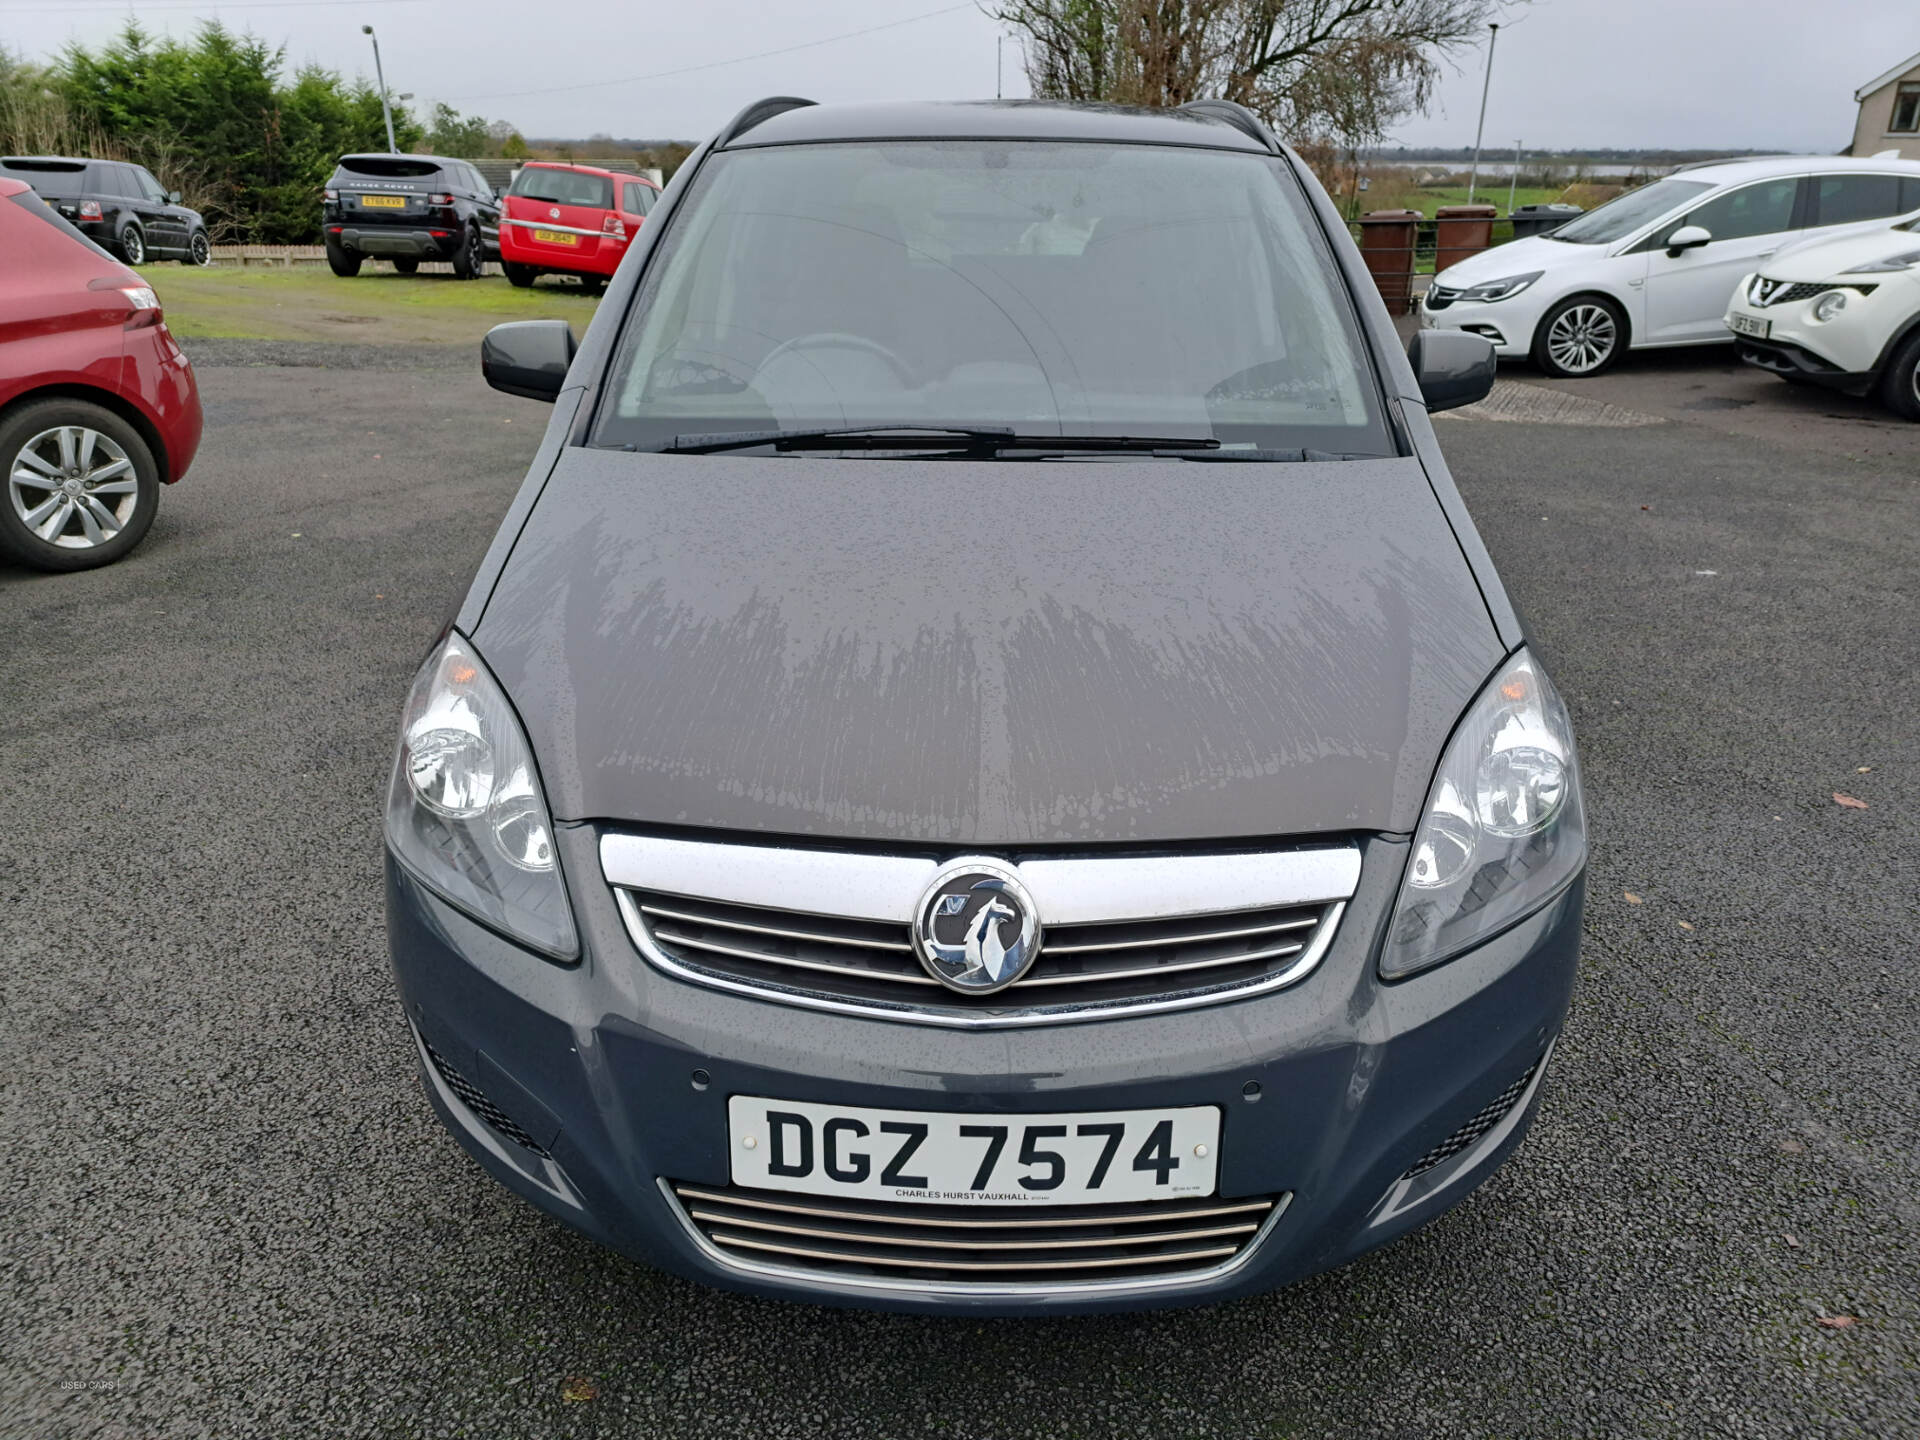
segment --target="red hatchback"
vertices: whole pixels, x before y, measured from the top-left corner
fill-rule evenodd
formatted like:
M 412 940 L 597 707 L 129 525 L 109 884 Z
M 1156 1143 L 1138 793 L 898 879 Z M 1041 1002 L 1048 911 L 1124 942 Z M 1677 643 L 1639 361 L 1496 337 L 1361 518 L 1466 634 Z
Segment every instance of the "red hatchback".
M 97 247 L 19 181 L 0 177 L 0 464 L 4 464 L 4 497 L 0 499 L 0 557 L 45 570 L 77 570 L 110 563 L 134 548 L 153 522 L 161 484 L 179 480 L 194 457 L 202 430 L 202 412 L 191 364 L 165 325 L 155 293 L 140 277 Z
M 651 180 L 589 166 L 533 161 L 520 168 L 504 198 L 499 245 L 503 271 L 514 286 L 527 287 L 541 274 L 573 275 L 592 290 L 602 287 L 624 257 L 629 243 L 657 199 L 660 190 Z

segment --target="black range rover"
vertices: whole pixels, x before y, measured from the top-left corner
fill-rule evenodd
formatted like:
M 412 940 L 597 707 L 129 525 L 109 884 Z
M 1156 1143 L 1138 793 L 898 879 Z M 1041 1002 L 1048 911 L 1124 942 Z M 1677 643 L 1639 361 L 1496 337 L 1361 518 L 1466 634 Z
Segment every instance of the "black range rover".
M 212 249 L 202 214 L 178 203 L 180 193 L 167 191 L 145 167 L 132 163 L 56 156 L 0 157 L 0 173 L 31 185 L 41 198 L 97 245 L 136 267 L 151 258 L 171 258 L 198 265 L 209 264 Z
M 466 161 L 427 155 L 366 154 L 342 156 L 324 190 L 323 235 L 331 269 L 338 276 L 355 276 L 367 256 L 389 259 L 400 272 L 412 274 L 422 260 L 451 261 L 456 278 L 469 279 L 483 275 L 486 259 L 498 257 L 499 201 L 488 182 Z

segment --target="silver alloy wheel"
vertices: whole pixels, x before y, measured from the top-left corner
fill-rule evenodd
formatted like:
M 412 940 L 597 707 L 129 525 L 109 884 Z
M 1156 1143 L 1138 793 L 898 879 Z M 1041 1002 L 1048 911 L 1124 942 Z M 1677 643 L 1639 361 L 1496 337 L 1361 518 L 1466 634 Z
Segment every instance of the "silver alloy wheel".
M 131 520 L 138 502 L 138 477 L 128 453 L 109 436 L 81 425 L 62 425 L 40 432 L 24 444 L 9 464 L 7 494 L 15 514 L 29 531 L 45 542 L 65 549 L 90 549 L 110 542 Z
M 1587 373 L 1599 367 L 1611 358 L 1618 339 L 1615 317 L 1605 307 L 1594 303 L 1583 303 L 1570 306 L 1553 320 L 1547 332 L 1547 353 L 1556 365 L 1571 373 Z
M 144 237 L 137 226 L 129 225 L 121 234 L 121 246 L 127 262 L 130 266 L 138 266 L 145 260 Z
M 207 265 L 210 260 L 210 242 L 204 231 L 194 233 L 190 241 L 190 256 L 193 264 L 201 266 Z

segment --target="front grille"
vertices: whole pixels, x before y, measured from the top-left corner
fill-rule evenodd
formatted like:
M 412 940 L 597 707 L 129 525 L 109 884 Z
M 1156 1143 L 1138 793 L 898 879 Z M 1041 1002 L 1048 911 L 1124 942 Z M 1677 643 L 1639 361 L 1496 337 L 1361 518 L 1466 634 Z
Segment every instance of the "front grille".
M 855 1002 L 908 1003 L 919 1009 L 944 1006 L 969 1011 L 1015 1005 L 1024 1010 L 1064 1009 L 1132 1002 L 1260 982 L 1301 962 L 1340 907 L 1315 904 L 1149 920 L 1048 926 L 1031 970 L 1003 992 L 977 999 L 947 991 L 922 968 L 906 924 L 847 919 L 627 890 L 630 904 L 652 945 L 686 968 L 770 987 L 790 987 Z
M 548 1151 L 540 1145 L 447 1060 L 422 1035 L 421 1043 L 439 1076 L 464 1105 L 491 1128 L 515 1144 L 543 1158 L 548 1157 Z
M 1409 1179 L 1417 1177 L 1470 1148 L 1503 1120 L 1524 1094 L 1539 1068 L 1541 1062 L 1537 1061 L 1518 1078 L 1449 1137 L 1424 1155 L 1402 1178 Z
M 1873 283 L 1848 285 L 1831 283 L 1798 282 L 1788 283 L 1756 277 L 1749 290 L 1749 299 L 1760 308 L 1806 300 L 1835 289 L 1852 289 L 1862 295 L 1870 295 L 1876 287 Z
M 1011 1285 L 1119 1284 L 1208 1272 L 1230 1264 L 1244 1253 L 1288 1197 L 1170 1201 L 1128 1205 L 1057 1207 L 959 1207 L 824 1198 L 730 1186 L 701 1186 L 674 1182 L 669 1186 L 689 1221 L 713 1248 L 735 1263 L 885 1281 L 1002 1288 Z
M 1439 285 L 1431 285 L 1426 292 L 1425 304 L 1428 311 L 1437 311 L 1447 308 L 1459 297 L 1460 291 Z

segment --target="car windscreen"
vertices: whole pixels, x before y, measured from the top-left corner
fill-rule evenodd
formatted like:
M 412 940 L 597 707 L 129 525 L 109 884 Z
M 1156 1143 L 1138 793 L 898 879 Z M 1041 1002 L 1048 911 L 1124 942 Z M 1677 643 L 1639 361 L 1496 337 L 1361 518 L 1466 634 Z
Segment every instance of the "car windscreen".
M 360 176 L 407 179 L 425 178 L 438 175 L 442 168 L 436 161 L 403 157 L 366 156 L 362 157 L 345 157 L 339 161 L 339 172 L 347 177 Z
M 1162 435 L 1245 448 L 1392 455 L 1376 382 L 1345 284 L 1299 183 L 1280 160 L 1254 154 L 1148 145 L 950 140 L 771 147 L 719 154 L 705 163 L 650 263 L 619 342 L 593 443 L 656 449 L 687 433 L 850 426 L 991 426 L 1035 434 Z
M 1607 244 L 1623 238 L 1640 227 L 1713 188 L 1710 182 L 1669 177 L 1652 184 L 1626 192 L 1550 232 L 1547 239 L 1582 244 Z
M 508 191 L 510 195 L 550 204 L 612 209 L 612 184 L 606 177 L 567 170 L 527 167 L 519 172 Z

